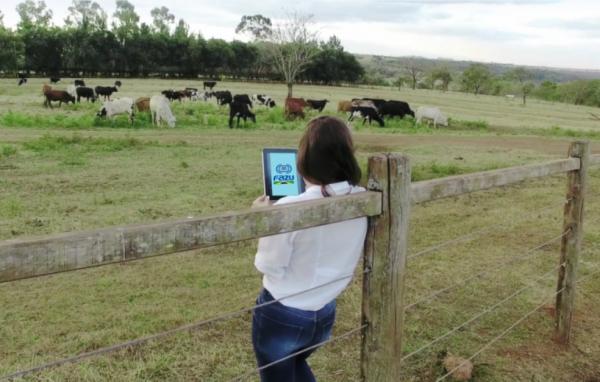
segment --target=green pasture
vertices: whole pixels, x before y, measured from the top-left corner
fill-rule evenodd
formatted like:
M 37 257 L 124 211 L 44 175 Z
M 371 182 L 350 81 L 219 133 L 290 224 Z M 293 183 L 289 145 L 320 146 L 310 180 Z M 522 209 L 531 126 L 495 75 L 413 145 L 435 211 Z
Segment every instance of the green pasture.
M 296 147 L 306 121 L 284 121 L 281 108 L 257 111 L 257 122 L 236 130 L 227 128 L 228 110 L 208 102 L 172 104 L 179 124 L 176 129 L 152 127 L 148 116 L 139 114 L 132 127 L 124 116 L 108 122 L 94 118 L 100 103 L 44 109 L 41 93 L 42 80 L 34 79 L 20 89 L 13 80 L 0 80 L 0 241 L 119 225 L 152 222 L 247 208 L 262 191 L 260 156 L 261 147 Z M 260 287 L 260 276 L 252 265 L 256 243 L 252 241 L 134 262 L 4 284 L 0 284 L 0 377 L 16 370 L 166 330 L 252 305 Z M 404 363 L 405 381 L 433 381 L 443 373 L 439 362 L 444 352 L 468 357 L 537 305 L 548 304 L 475 360 L 475 381 L 594 381 L 600 377 L 600 277 L 590 278 L 580 286 L 581 294 L 577 296 L 573 346 L 564 350 L 553 341 L 552 295 L 555 289 L 559 244 L 553 241 L 528 259 L 490 273 L 407 312 L 404 347 L 406 355 L 525 286 L 532 285 L 523 294 Z M 563 158 L 571 138 L 591 138 L 594 153 L 600 153 L 600 123 L 587 118 L 592 108 L 532 101 L 525 107 L 502 98 L 438 92 L 365 88 L 296 86 L 295 95 L 332 100 L 324 112 L 335 115 L 337 100 L 366 96 L 407 100 L 413 106 L 437 105 L 454 120 L 449 129 L 415 126 L 412 120 L 396 120 L 384 129 L 353 123 L 358 159 L 364 170 L 369 155 L 389 151 L 406 153 L 412 159 L 413 181 Z M 417 205 L 411 215 L 410 253 L 488 227 L 487 233 L 408 261 L 407 303 L 485 270 L 494 270 L 499 264 L 561 234 L 566 176 L 555 176 L 518 185 Z M 26 378 L 32 381 L 227 381 L 255 367 L 250 340 L 250 314 L 121 352 L 62 367 Z M 360 338 L 356 336 L 325 346 L 310 359 L 319 381 L 359 381 Z M 600 261 L 600 168 L 591 172 L 585 227 L 586 232 L 580 276 L 588 275 Z M 359 275 L 340 299 L 334 337 L 360 325 L 361 282 Z M 201 87 L 198 81 L 125 79 L 119 96 L 149 96 L 168 88 Z M 286 88 L 279 84 L 219 83 L 218 87 L 237 93 L 267 93 L 281 105 Z M 114 80 L 85 80 L 91 85 L 110 85 Z

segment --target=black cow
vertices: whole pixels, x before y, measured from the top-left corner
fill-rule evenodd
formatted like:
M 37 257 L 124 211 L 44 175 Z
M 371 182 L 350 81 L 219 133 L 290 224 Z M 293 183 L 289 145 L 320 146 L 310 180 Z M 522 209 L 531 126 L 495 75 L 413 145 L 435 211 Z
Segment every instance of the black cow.
M 238 94 L 234 96 L 233 97 L 233 102 L 243 103 L 248 104 L 250 108 L 253 108 L 253 104 L 250 98 L 247 94 Z
M 116 80 L 114 85 L 115 87 L 119 87 L 119 89 L 122 85 L 122 82 L 120 80 Z
M 244 102 L 232 101 L 230 104 L 230 112 L 229 127 L 233 129 L 233 121 L 234 117 L 237 117 L 237 127 L 239 127 L 240 117 L 244 119 L 244 125 L 249 117 L 255 124 L 256 122 L 255 114 L 251 112 L 249 104 Z
M 216 86 L 217 82 L 215 81 L 204 81 L 203 84 L 203 90 L 206 90 L 207 87 L 211 90 Z
M 18 86 L 22 86 L 22 85 L 27 83 L 28 79 L 26 78 L 20 78 L 18 84 Z
M 88 87 L 82 86 L 78 86 L 76 89 L 77 98 L 77 102 L 79 103 L 81 98 L 86 98 L 88 102 L 90 101 L 95 102 L 97 97 L 96 96 L 94 92 L 94 89 Z
M 169 90 L 165 90 L 161 92 L 165 97 L 171 101 L 177 100 L 180 102 L 186 95 L 184 92 L 180 91 Z
M 317 111 L 322 112 L 326 105 L 329 101 L 325 99 L 321 100 L 317 100 L 307 99 L 306 101 L 309 107 L 312 109 L 319 110 Z
M 105 101 L 108 97 L 108 100 L 110 100 L 110 96 L 115 92 L 119 92 L 118 91 L 117 87 L 113 86 L 114 87 L 95 86 L 95 92 L 98 97 L 103 96 Z
M 58 77 L 50 77 L 50 79 L 49 79 L 51 83 L 55 84 L 57 83 L 62 79 Z
M 270 97 L 266 95 L 256 94 L 251 97 L 254 101 L 262 105 L 266 106 L 270 108 L 275 107 L 276 105 L 275 101 Z
M 403 119 L 407 114 L 415 118 L 415 112 L 410 108 L 409 104 L 403 101 L 398 101 L 392 100 L 384 103 L 379 110 L 382 117 L 386 117 L 387 116 L 391 118 L 398 116 Z
M 217 104 L 220 105 L 230 104 L 234 100 L 230 91 L 218 91 L 213 93 L 217 101 Z
M 356 117 L 363 117 L 363 126 L 368 119 L 370 125 L 373 119 L 379 123 L 380 127 L 384 127 L 384 122 L 377 110 L 372 107 L 353 106 L 350 114 L 349 121 L 352 121 Z
M 77 87 L 85 87 L 86 85 L 84 81 L 85 80 L 80 79 L 76 79 L 75 81 L 74 79 L 74 85 Z

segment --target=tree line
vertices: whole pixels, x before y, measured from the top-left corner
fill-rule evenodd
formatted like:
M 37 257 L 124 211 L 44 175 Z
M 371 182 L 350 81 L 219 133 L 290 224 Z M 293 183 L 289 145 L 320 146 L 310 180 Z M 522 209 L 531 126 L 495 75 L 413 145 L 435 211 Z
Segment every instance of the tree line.
M 237 29 L 238 33 L 247 33 L 254 37 L 251 42 L 229 41 L 214 38 L 206 39 L 199 33 L 194 33 L 183 19 L 177 20 L 167 7 L 157 7 L 151 10 L 152 23 L 143 23 L 133 4 L 126 0 L 116 0 L 116 9 L 111 19 L 98 3 L 88 0 L 73 0 L 62 28 L 53 24 L 53 14 L 44 1 L 25 0 L 16 7 L 20 20 L 15 29 L 4 27 L 0 12 L 0 71 L 6 75 L 18 72 L 34 73 L 38 75 L 59 75 L 77 77 L 108 76 L 127 76 L 136 77 L 161 76 L 194 78 L 201 76 L 214 78 L 227 77 L 235 79 L 289 81 L 284 72 L 276 65 L 273 46 L 278 45 L 290 57 L 288 50 L 296 46 L 293 41 L 274 41 L 268 38 L 274 29 L 269 19 L 262 16 L 244 16 Z M 314 40 L 301 42 L 308 53 L 307 59 L 294 73 L 294 81 L 324 84 L 357 83 L 362 80 L 365 71 L 353 55 L 345 51 L 339 40 L 334 35 L 327 41 Z M 257 26 L 265 27 L 261 36 Z

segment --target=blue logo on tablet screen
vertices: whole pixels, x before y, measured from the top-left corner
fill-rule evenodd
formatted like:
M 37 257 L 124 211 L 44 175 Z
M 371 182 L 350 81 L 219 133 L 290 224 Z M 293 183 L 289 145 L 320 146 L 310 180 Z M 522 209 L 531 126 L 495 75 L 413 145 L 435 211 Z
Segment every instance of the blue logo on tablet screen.
M 276 175 L 273 176 L 273 185 L 291 185 L 295 184 L 295 176 L 291 174 L 293 171 L 292 165 L 288 164 L 277 164 L 275 168 Z

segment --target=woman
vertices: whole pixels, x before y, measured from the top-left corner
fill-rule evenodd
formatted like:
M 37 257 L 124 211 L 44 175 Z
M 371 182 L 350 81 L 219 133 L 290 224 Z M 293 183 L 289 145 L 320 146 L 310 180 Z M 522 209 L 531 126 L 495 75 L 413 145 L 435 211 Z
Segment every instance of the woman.
M 263 238 L 259 240 L 255 263 L 256 268 L 263 274 L 263 288 L 257 300 L 258 305 L 281 299 L 280 301 L 256 308 L 253 315 L 252 338 L 258 365 L 264 366 L 325 341 L 330 337 L 335 318 L 336 298 L 347 286 L 362 253 L 367 227 L 366 217 Z M 306 182 L 306 191 L 300 195 L 279 199 L 277 205 L 366 191 L 357 185 L 361 177 L 361 172 L 355 157 L 351 135 L 347 125 L 338 118 L 322 116 L 310 121 L 300 143 L 296 167 Z M 261 370 L 261 382 L 301 382 L 316 381 L 306 359 L 316 349 L 312 349 Z M 270 202 L 263 196 L 256 200 L 252 206 L 265 206 Z

